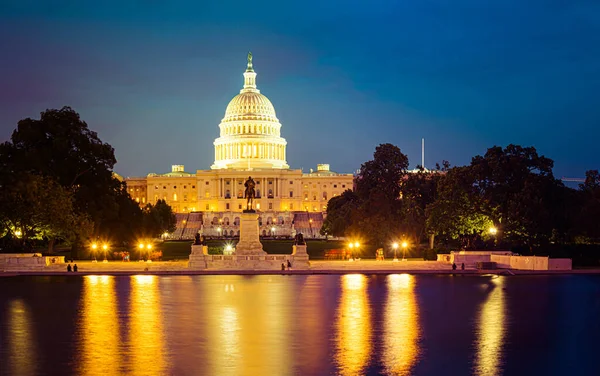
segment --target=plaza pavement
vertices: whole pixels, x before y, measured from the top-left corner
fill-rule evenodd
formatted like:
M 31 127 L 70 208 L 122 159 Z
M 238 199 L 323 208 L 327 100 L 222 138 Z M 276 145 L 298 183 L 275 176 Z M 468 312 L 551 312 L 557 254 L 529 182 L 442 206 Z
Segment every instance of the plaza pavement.
M 464 270 L 452 270 L 451 265 L 435 261 L 402 261 L 394 262 L 390 260 L 383 261 L 367 260 L 350 261 L 332 260 L 311 260 L 309 269 L 284 271 L 278 270 L 217 270 L 213 269 L 201 270 L 192 270 L 187 268 L 187 260 L 152 262 L 127 262 L 117 261 L 101 262 L 83 261 L 75 261 L 78 267 L 78 273 L 66 272 L 67 264 L 55 264 L 36 270 L 0 270 L 0 276 L 33 275 L 87 275 L 91 274 L 118 275 L 150 274 L 155 275 L 222 275 L 231 274 L 248 275 L 271 274 L 349 274 L 353 273 L 374 274 L 394 274 L 398 273 L 419 274 L 463 274 L 467 275 L 488 274 L 516 275 L 523 274 L 600 274 L 600 269 L 584 269 L 565 271 L 538 271 L 498 269 L 494 270 L 477 270 L 471 267 Z

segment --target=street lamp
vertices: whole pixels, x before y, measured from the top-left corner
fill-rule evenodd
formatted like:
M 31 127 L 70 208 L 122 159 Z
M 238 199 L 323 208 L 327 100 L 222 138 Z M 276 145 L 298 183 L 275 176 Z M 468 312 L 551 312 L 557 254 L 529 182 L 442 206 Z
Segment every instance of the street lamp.
M 396 262 L 398 262 L 397 255 L 396 257 L 397 253 L 396 252 L 398 247 L 398 243 L 394 242 L 392 246 L 394 250 L 394 257 L 393 261 Z
M 349 261 L 353 261 L 353 249 L 354 245 L 351 241 L 349 244 L 350 252 L 350 256 Z
M 405 241 L 404 240 L 402 244 L 403 252 L 403 257 L 402 261 L 406 261 L 405 254 L 407 246 L 408 248 L 408 243 Z
M 492 226 L 492 227 L 489 228 L 489 233 L 494 236 L 496 235 L 498 230 L 497 229 L 497 228 Z
M 95 242 L 91 244 L 91 246 L 93 258 L 92 262 L 97 262 L 96 258 L 95 253 L 98 247 L 97 242 L 96 244 Z
M 276 227 L 275 229 L 274 225 L 271 229 L 272 236 L 276 235 L 275 234 Z
M 218 233 L 218 237 L 222 236 L 221 235 L 221 231 L 222 231 L 221 227 L 218 227 L 217 229 Z
M 107 263 L 108 262 L 106 257 L 106 253 L 108 249 L 108 244 L 106 243 L 104 243 L 102 247 L 102 248 L 104 252 L 104 258 L 103 263 Z

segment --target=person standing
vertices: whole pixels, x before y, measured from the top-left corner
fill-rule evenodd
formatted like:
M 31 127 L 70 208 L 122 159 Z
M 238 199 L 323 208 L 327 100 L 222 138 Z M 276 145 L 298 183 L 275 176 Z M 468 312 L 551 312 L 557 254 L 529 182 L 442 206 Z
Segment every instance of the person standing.
M 77 272 L 78 270 L 77 264 L 74 264 L 73 269 L 74 272 Z
M 67 272 L 71 272 L 72 270 L 70 262 L 67 267 Z
M 287 260 L 287 269 L 290 270 L 291 270 L 292 265 L 291 264 L 290 260 Z

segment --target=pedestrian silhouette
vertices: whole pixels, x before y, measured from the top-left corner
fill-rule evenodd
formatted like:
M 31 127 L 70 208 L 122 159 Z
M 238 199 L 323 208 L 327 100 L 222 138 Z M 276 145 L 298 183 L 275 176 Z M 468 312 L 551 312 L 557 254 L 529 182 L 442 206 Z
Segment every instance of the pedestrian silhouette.
M 77 264 L 74 264 L 73 269 L 74 272 L 77 272 L 78 270 Z
M 464 270 L 465 270 L 465 265 L 463 262 L 461 265 L 461 269 Z
M 67 267 L 67 272 L 71 272 L 72 270 L 71 266 L 69 263 Z
M 456 270 L 457 266 L 454 262 L 452 265 L 452 270 Z
M 292 266 L 290 261 L 288 259 L 287 264 L 288 271 L 289 269 L 290 271 Z
M 281 270 L 284 271 L 285 271 L 285 265 L 283 262 L 281 265 Z

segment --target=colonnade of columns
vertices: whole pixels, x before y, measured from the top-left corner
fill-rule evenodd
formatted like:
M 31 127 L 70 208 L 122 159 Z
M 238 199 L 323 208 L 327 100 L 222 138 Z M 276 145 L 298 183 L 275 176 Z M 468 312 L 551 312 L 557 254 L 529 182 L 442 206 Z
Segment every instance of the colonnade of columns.
M 264 143 L 237 143 L 218 145 L 215 148 L 215 160 L 220 160 L 243 159 L 250 158 L 267 159 L 284 160 L 286 159 L 285 152 L 285 145 L 270 143 Z

